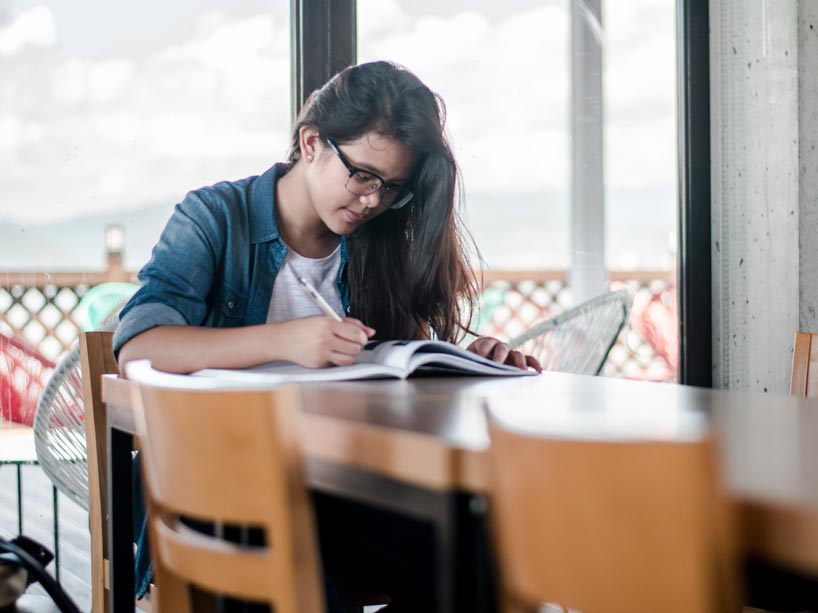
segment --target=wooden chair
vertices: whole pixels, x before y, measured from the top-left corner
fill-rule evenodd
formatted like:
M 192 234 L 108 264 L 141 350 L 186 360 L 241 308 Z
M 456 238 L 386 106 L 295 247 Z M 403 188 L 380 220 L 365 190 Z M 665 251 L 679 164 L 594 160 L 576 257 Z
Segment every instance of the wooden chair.
M 108 559 L 107 500 L 107 418 L 105 405 L 102 401 L 101 388 L 103 374 L 118 374 L 118 368 L 112 351 L 112 332 L 85 332 L 79 336 L 86 437 L 88 471 L 90 540 L 91 546 L 91 566 L 92 612 L 107 612 L 109 608 L 107 563 Z
M 795 334 L 795 342 L 793 356 L 791 382 L 791 394 L 802 397 L 818 398 L 818 334 L 799 332 Z
M 763 605 L 765 608 L 746 608 L 745 611 L 761 612 L 778 610 L 808 610 L 814 601 L 814 588 L 809 580 L 805 585 L 797 575 L 788 575 L 787 572 L 758 560 L 753 560 L 748 575 L 748 596 L 753 605 Z M 818 334 L 796 332 L 795 337 L 791 375 L 791 395 L 804 398 L 818 398 Z M 774 548 L 786 550 L 792 542 L 809 538 L 810 530 L 798 513 L 792 513 L 786 524 L 788 530 L 782 531 L 780 527 L 774 533 L 762 516 L 753 509 L 747 509 L 743 520 L 744 530 L 755 535 L 748 540 L 753 541 L 761 534 L 775 535 Z
M 270 391 L 212 391 L 171 389 L 152 386 L 142 382 L 134 389 L 134 402 L 144 461 L 151 546 L 158 591 L 156 604 L 160 611 L 178 613 L 191 612 L 190 586 L 236 598 L 269 603 L 277 613 L 310 613 L 324 610 L 313 515 L 305 484 L 303 460 L 299 444 L 299 397 L 296 388 L 284 387 Z M 181 520 L 182 516 L 211 523 L 263 528 L 265 545 L 253 546 L 235 544 L 195 531 Z
M 716 460 L 712 441 L 668 442 L 573 440 L 540 437 L 515 431 L 488 414 L 491 442 L 489 460 L 493 475 L 490 508 L 495 545 L 498 552 L 499 593 L 504 612 L 536 611 L 541 603 L 552 603 L 585 613 L 627 612 L 632 613 L 708 613 L 738 611 L 732 540 L 728 528 L 732 525 L 725 495 L 716 484 Z
M 92 612 L 103 613 L 109 611 L 109 596 L 107 502 L 107 415 L 101 392 L 102 374 L 118 374 L 118 368 L 112 349 L 113 332 L 108 331 L 81 332 L 79 343 L 87 453 L 88 477 L 88 500 L 91 552 L 91 570 Z M 149 600 L 144 598 L 136 602 L 137 609 L 151 611 Z

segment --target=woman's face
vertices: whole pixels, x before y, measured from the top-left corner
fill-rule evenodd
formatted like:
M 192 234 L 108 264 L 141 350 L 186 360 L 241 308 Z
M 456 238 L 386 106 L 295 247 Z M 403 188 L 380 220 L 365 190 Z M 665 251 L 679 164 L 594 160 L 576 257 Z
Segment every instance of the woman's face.
M 390 202 L 386 202 L 380 189 L 361 195 L 353 193 L 362 191 L 360 182 L 356 185 L 357 178 L 369 176 L 377 177 L 391 185 L 409 184 L 417 157 L 412 149 L 390 137 L 374 133 L 368 133 L 357 139 L 343 143 L 334 143 L 337 153 L 328 143 L 317 136 L 307 142 L 306 155 L 313 155 L 313 160 L 307 159 L 308 191 L 316 213 L 327 227 L 336 234 L 343 235 L 349 234 L 362 224 L 378 216 L 388 209 Z M 350 168 L 360 170 L 356 177 L 350 177 Z

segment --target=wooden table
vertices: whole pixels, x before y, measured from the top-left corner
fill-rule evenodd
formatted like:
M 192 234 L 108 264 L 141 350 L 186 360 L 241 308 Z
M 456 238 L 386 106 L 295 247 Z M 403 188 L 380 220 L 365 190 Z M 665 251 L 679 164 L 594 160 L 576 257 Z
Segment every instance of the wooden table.
M 484 411 L 486 403 L 502 418 L 531 431 L 573 437 L 684 439 L 712 429 L 719 443 L 726 483 L 740 510 L 742 538 L 748 554 L 818 577 L 818 402 L 781 395 L 724 391 L 614 379 L 547 373 L 538 377 L 506 379 L 468 378 L 430 378 L 395 381 L 350 382 L 303 385 L 303 444 L 307 459 L 309 484 L 312 489 L 374 504 L 431 521 L 435 527 L 440 590 L 438 608 L 442 611 L 466 611 L 482 605 L 490 611 L 492 603 L 459 589 L 473 572 L 456 553 L 459 540 L 475 536 L 463 526 L 485 511 L 484 497 L 490 487 L 485 458 L 488 442 Z M 105 376 L 102 395 L 108 406 L 110 434 L 110 498 L 111 588 L 114 610 L 133 608 L 132 550 L 130 455 L 134 420 L 130 410 L 129 381 Z

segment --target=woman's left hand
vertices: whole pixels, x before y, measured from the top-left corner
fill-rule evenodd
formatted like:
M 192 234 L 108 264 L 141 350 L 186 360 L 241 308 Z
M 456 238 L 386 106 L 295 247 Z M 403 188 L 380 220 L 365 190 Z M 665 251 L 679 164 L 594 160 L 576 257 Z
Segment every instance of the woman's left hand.
M 534 357 L 512 349 L 505 343 L 497 339 L 490 337 L 479 337 L 468 346 L 467 349 L 481 356 L 491 360 L 525 369 L 532 368 L 538 372 L 542 372 L 542 368 L 538 360 Z

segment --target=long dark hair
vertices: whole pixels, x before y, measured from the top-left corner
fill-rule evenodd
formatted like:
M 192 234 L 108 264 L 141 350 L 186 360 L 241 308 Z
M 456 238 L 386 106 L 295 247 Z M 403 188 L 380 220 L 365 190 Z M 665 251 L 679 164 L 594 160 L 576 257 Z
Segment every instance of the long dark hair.
M 466 247 L 475 248 L 458 215 L 456 204 L 458 197 L 458 168 L 445 134 L 445 106 L 442 100 L 408 70 L 393 63 L 381 61 L 346 68 L 309 97 L 295 125 L 289 159 L 292 164 L 300 158 L 299 130 L 306 125 L 317 129 L 321 137 L 339 143 L 349 142 L 371 132 L 390 137 L 414 150 L 417 160 L 410 187 L 415 195 L 409 204 L 399 210 L 388 210 L 359 228 L 349 236 L 347 268 L 351 314 L 376 330 L 378 339 L 420 338 L 429 325 L 437 338 L 457 342 L 468 331 L 476 287 L 474 275 L 467 261 Z

